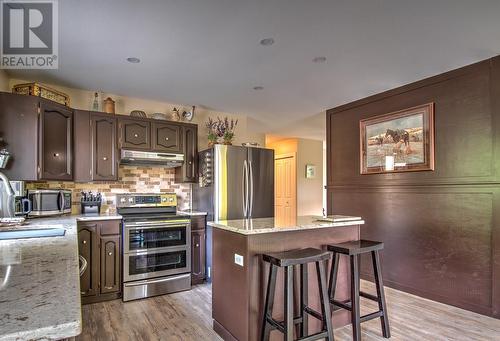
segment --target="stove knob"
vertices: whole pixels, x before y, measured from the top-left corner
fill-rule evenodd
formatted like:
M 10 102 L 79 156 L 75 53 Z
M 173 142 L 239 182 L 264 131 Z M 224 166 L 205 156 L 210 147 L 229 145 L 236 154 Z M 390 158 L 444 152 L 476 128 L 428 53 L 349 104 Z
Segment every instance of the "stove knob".
M 125 203 L 126 202 L 126 198 L 122 197 L 120 200 L 121 203 Z
M 133 204 L 134 203 L 134 199 L 135 198 L 131 197 L 128 199 L 129 203 Z
M 167 202 L 167 198 L 166 197 L 162 197 L 162 202 Z
M 169 199 L 169 202 L 173 202 L 174 200 L 171 196 Z

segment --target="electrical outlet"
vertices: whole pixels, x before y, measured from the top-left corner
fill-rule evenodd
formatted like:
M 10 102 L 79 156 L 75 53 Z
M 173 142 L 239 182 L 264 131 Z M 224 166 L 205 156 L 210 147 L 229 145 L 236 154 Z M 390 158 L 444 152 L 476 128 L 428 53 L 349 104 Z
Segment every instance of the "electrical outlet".
M 243 267 L 244 265 L 244 258 L 243 256 L 238 254 L 234 254 L 234 260 L 235 264 L 239 265 Z

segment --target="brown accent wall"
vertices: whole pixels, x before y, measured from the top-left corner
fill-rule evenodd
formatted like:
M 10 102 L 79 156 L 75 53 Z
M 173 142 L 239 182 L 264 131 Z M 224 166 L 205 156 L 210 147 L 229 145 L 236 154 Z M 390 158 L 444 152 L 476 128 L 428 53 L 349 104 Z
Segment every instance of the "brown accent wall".
M 363 216 L 367 224 L 361 228 L 361 238 L 385 241 L 383 272 L 386 285 L 441 302 L 500 318 L 500 56 L 344 105 L 327 111 L 327 172 L 328 212 Z M 430 102 L 435 102 L 435 171 L 385 174 L 359 175 L 359 120 Z M 365 277 L 372 278 L 368 262 L 364 260 L 362 269 Z
M 189 208 L 191 192 L 191 184 L 175 183 L 175 169 L 171 169 L 159 167 L 149 167 L 119 166 L 118 181 L 105 181 L 89 183 L 80 183 L 61 181 L 35 182 L 29 182 L 26 187 L 29 189 L 42 188 L 59 188 L 72 190 L 72 209 L 73 213 L 80 213 L 80 200 L 82 191 L 101 192 L 104 196 L 105 202 L 103 202 L 102 211 L 116 212 L 116 194 L 121 193 L 148 193 L 175 192 L 178 197 L 178 209 L 184 209 Z

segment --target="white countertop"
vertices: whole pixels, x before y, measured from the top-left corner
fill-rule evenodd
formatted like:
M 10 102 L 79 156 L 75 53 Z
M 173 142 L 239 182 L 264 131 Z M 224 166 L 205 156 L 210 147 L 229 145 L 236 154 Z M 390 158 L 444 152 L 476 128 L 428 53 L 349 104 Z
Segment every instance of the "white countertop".
M 27 224 L 13 229 L 63 228 L 67 230 L 63 237 L 54 237 L 8 240 L 0 241 L 0 341 L 15 340 L 57 340 L 74 336 L 81 334 L 81 313 L 77 229 L 77 220 L 122 219 L 117 215 L 71 215 L 55 217 L 30 219 Z M 4 279 L 7 271 L 9 271 L 8 279 Z M 0 228 L 4 230 L 13 228 Z
M 192 216 L 206 216 L 207 214 L 207 212 L 192 210 L 179 210 L 178 209 L 177 214 L 181 215 Z
M 207 223 L 210 226 L 246 235 L 256 234 L 271 233 L 300 230 L 347 226 L 365 224 L 361 217 L 338 215 L 332 215 L 323 220 L 321 216 L 299 216 L 292 222 L 281 222 L 274 218 L 261 218 L 247 219 L 227 220 L 211 221 Z

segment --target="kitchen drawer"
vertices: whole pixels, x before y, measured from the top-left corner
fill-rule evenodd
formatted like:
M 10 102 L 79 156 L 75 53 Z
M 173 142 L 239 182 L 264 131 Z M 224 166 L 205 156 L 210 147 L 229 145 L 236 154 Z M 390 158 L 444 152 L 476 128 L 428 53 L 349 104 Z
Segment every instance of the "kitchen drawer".
M 205 228 L 206 223 L 205 222 L 205 216 L 192 216 L 191 219 L 191 229 L 192 231 L 199 230 L 204 230 Z
M 112 220 L 108 221 L 102 221 L 99 223 L 100 227 L 100 235 L 113 235 L 120 234 L 120 220 Z

